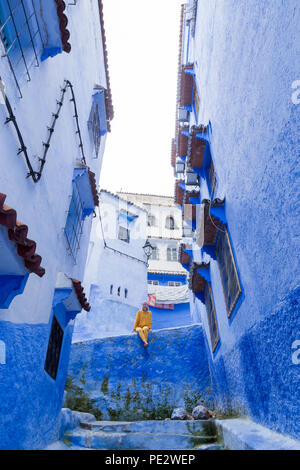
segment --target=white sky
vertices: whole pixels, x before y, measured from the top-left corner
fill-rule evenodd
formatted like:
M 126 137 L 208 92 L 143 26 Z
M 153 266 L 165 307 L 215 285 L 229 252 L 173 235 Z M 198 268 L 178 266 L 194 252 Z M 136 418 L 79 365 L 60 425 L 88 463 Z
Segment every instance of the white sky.
M 180 6 L 186 0 L 104 0 L 104 18 L 107 42 L 108 57 L 114 112 L 114 118 L 111 124 L 112 131 L 107 138 L 100 180 L 100 187 L 114 192 L 121 190 L 131 192 L 170 195 L 174 195 L 174 181 L 173 170 L 170 164 L 171 152 L 171 141 L 175 131 L 175 121 L 178 55 L 179 49 Z

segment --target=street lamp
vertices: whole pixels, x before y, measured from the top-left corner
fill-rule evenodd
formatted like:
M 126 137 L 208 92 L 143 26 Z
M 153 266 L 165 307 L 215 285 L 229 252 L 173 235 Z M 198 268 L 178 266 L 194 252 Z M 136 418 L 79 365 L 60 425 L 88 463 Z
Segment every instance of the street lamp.
M 151 255 L 153 251 L 153 247 L 150 243 L 148 239 L 147 238 L 145 245 L 143 247 L 144 252 L 147 258 L 147 265 L 148 267 L 148 262 Z

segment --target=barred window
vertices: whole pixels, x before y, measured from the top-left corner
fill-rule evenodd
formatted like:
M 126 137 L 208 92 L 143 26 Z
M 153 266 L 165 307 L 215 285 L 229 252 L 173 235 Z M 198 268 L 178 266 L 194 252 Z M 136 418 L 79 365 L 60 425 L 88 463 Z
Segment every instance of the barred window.
M 233 253 L 228 232 L 226 227 L 222 226 L 219 234 L 216 246 L 216 252 L 220 273 L 223 289 L 225 301 L 227 312 L 228 317 L 230 317 L 239 297 L 241 293 L 241 288 Z
M 83 204 L 81 200 L 79 192 L 77 187 L 76 182 L 73 182 L 73 190 L 64 231 L 67 239 L 68 247 L 70 252 L 73 257 L 74 261 L 76 261 L 76 256 L 80 246 L 80 240 L 82 232 L 83 220 Z
M 88 122 L 88 128 L 94 144 L 95 152 L 96 156 L 98 156 L 99 148 L 100 150 L 101 137 L 107 133 L 107 121 L 106 117 L 105 96 L 104 89 L 95 93 L 92 98 L 93 100 L 92 106 Z M 99 90 L 102 88 L 97 86 Z
M 48 346 L 45 364 L 44 368 L 49 375 L 55 380 L 57 375 L 58 367 L 59 363 L 62 344 L 64 332 L 55 315 L 53 317 L 51 329 Z
M 214 301 L 211 287 L 209 282 L 207 282 L 205 286 L 204 292 L 205 302 L 208 320 L 211 342 L 212 351 L 214 352 L 219 342 L 219 334 L 216 316 Z

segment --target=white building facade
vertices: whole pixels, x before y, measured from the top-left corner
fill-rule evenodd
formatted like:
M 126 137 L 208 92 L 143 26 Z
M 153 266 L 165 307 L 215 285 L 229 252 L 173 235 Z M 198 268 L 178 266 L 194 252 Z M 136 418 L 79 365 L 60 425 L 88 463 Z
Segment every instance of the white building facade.
M 146 210 L 119 197 L 109 191 L 101 190 L 99 197 L 100 201 L 99 207 L 96 211 L 97 217 L 93 219 L 93 226 L 85 274 L 84 283 L 90 291 L 89 297 L 92 309 L 88 312 L 83 312 L 77 317 L 74 334 L 74 341 L 127 334 L 132 331 L 136 313 L 143 301 L 147 300 L 147 260 L 143 249 L 147 236 L 147 214 Z
M 148 229 L 147 231 L 148 239 L 153 249 L 152 254 L 149 260 L 148 273 L 148 299 L 153 316 L 153 329 L 175 326 L 183 326 L 191 323 L 191 319 L 189 305 L 189 295 L 186 276 L 186 270 L 179 262 L 179 249 L 182 238 L 182 211 L 176 206 L 172 197 L 168 196 L 128 193 L 120 193 L 118 195 L 134 203 L 141 205 L 147 210 L 148 219 Z
M 4 0 L 0 6 L 0 46 L 2 58 L 0 64 L 1 105 L 0 136 L 1 150 L 0 195 L 0 334 L 1 349 L 0 378 L 0 395 L 5 398 L 0 405 L 0 449 L 39 449 L 55 439 L 59 412 L 62 404 L 74 319 L 81 309 L 90 310 L 82 283 L 89 242 L 93 213 L 98 204 L 97 185 L 101 168 L 107 134 L 113 114 L 105 39 L 102 1 L 66 3 L 60 0 L 23 2 Z

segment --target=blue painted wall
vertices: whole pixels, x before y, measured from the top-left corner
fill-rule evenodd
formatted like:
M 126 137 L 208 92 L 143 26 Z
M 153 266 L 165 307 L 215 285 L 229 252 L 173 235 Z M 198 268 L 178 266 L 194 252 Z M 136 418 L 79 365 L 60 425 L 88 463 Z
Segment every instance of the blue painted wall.
M 153 273 L 149 272 L 147 277 L 149 281 L 150 280 L 155 280 L 159 281 L 159 284 L 162 285 L 168 285 L 169 280 L 170 281 L 181 282 L 182 284 L 186 284 L 187 280 L 186 276 L 182 275 L 175 275 L 167 274 Z
M 202 328 L 198 325 L 188 327 L 169 329 L 151 332 L 149 338 L 149 347 L 145 350 L 140 339 L 136 333 L 131 335 L 79 342 L 72 345 L 67 385 L 67 399 L 63 406 L 82 411 L 95 413 L 98 419 L 156 419 L 170 417 L 173 407 L 184 406 L 189 411 L 203 400 L 208 407 L 213 400 L 210 377 Z
M 222 286 L 217 262 L 211 259 L 211 279 L 221 343 L 212 356 L 205 308 L 199 307 L 206 335 L 217 405 L 221 409 L 248 414 L 254 420 L 281 432 L 300 438 L 300 365 L 292 363 L 292 342 L 300 339 L 299 300 L 298 237 L 299 225 L 296 214 L 299 198 L 298 170 L 296 162 L 300 147 L 299 105 L 292 102 L 292 83 L 300 77 L 297 65 L 300 13 L 294 0 L 278 4 L 269 0 L 263 2 L 242 0 L 238 5 L 234 4 L 234 22 L 232 14 L 233 1 L 221 2 L 198 2 L 198 21 L 201 17 L 201 28 L 196 28 L 195 60 L 201 65 L 201 75 L 197 76 L 201 98 L 199 122 L 211 122 L 210 143 L 217 179 L 215 197 L 226 198 L 226 217 L 243 293 L 241 299 L 231 318 L 227 318 Z M 204 184 L 202 197 L 207 197 Z
M 1 322 L 1 339 L 6 345 L 6 364 L 0 364 L 1 399 L 0 404 L 0 450 L 41 449 L 51 442 L 57 439 L 59 413 L 62 405 L 73 327 L 69 324 L 65 329 L 60 361 L 57 376 L 55 381 L 45 372 L 44 367 L 52 321 L 52 317 L 48 325 L 15 324 L 8 322 Z
M 169 328 L 173 327 L 182 326 L 186 326 L 192 324 L 192 321 L 190 313 L 190 307 L 188 301 L 187 303 L 175 304 L 173 309 L 163 309 L 157 308 L 150 306 L 149 308 L 152 313 L 152 319 L 153 329 Z
M 189 302 L 184 303 L 175 304 L 173 309 L 166 309 L 158 308 L 151 306 L 149 307 L 152 312 L 153 328 L 154 329 L 168 328 L 182 326 L 186 326 L 192 324 L 192 318 L 191 318 Z M 179 282 L 183 285 L 187 283 L 187 277 L 184 275 L 175 275 L 160 273 L 153 273 L 149 272 L 147 276 L 148 280 L 153 280 L 158 281 L 160 286 L 168 286 L 169 281 L 175 282 Z

